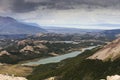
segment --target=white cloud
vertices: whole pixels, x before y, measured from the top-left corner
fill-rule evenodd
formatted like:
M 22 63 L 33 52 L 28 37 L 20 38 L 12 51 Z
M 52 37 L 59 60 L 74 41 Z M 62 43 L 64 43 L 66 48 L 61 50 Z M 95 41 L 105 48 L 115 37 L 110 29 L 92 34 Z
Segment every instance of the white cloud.
M 26 15 L 26 19 L 25 16 L 23 17 L 24 21 L 29 22 L 34 22 L 44 26 L 66 26 L 66 27 L 70 26 L 74 27 L 73 26 L 79 27 L 77 26 L 83 25 L 98 24 L 106 24 L 104 23 L 111 24 L 119 24 L 120 20 L 120 11 L 114 10 L 112 13 L 112 10 L 107 10 L 109 9 L 105 10 L 107 9 L 103 10 L 99 9 L 91 11 L 88 11 L 80 9 L 77 9 L 73 10 L 60 10 L 62 11 L 56 10 L 46 10 L 42 12 L 40 12 L 40 10 L 35 11 L 37 12 L 32 12 L 28 14 L 23 14 Z M 22 19 L 22 16 L 19 17 Z M 86 27 L 85 25 L 84 27 Z

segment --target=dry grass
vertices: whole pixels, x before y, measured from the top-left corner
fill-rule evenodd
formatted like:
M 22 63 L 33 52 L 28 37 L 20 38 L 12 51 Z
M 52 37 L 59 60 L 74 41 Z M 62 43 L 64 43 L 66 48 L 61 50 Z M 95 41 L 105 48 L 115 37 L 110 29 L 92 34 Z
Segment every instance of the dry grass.
M 31 67 L 27 67 L 19 65 L 0 65 L 0 74 L 7 74 L 11 75 L 14 74 L 16 76 L 20 76 L 24 77 L 28 75 L 32 72 L 32 68 Z

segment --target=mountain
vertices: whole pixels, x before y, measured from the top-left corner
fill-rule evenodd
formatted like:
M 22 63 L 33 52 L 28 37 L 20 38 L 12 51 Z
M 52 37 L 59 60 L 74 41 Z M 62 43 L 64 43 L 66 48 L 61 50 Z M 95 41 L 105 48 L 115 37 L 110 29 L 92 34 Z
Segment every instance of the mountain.
M 88 58 L 89 59 L 98 59 L 104 61 L 109 61 L 107 60 L 113 61 L 117 59 L 118 58 L 120 58 L 120 38 L 117 39 L 113 41 L 107 45 L 105 46 L 93 55 Z
M 73 28 L 59 27 L 45 26 L 41 27 L 45 29 L 49 32 L 56 33 L 60 33 L 64 34 L 65 33 L 72 34 L 76 33 L 80 34 L 84 34 L 89 33 L 87 34 L 93 35 L 97 34 L 97 36 L 101 36 L 106 38 L 111 41 L 115 39 L 120 36 L 120 29 L 115 29 L 107 30 L 93 29 L 87 29 Z M 35 25 L 37 24 L 32 24 Z
M 44 27 L 43 28 L 50 32 L 59 33 L 67 33 L 71 34 L 76 33 L 81 33 L 82 34 L 92 32 L 90 33 L 100 32 L 103 30 L 93 29 L 85 29 L 73 28 L 59 27 L 55 27 L 47 26 L 49 27 L 46 26 Z
M 34 34 L 42 32 L 46 32 L 46 30 L 41 28 L 38 26 L 31 25 L 26 23 L 20 22 L 14 19 L 15 18 L 8 17 L 4 17 L 0 16 L 0 34 Z

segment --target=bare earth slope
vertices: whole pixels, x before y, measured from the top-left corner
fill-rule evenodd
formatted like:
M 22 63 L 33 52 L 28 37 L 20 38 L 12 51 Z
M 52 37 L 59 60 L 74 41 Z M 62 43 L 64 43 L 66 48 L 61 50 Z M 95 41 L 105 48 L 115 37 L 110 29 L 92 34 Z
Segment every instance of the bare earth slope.
M 91 56 L 87 58 L 90 59 L 96 59 L 104 61 L 109 61 L 107 60 L 113 61 L 118 58 L 120 58 L 120 38 L 117 39 L 105 46 L 97 52 Z

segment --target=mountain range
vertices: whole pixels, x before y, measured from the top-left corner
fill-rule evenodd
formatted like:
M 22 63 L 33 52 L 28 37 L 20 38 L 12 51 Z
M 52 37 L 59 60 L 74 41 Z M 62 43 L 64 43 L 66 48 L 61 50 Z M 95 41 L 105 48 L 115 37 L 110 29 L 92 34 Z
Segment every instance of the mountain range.
M 48 32 L 51 33 L 55 33 L 62 34 L 60 33 L 64 34 L 67 33 L 72 34 L 76 33 L 80 34 L 84 34 L 88 33 L 89 35 L 89 33 L 94 34 L 98 34 L 98 36 L 105 35 L 105 37 L 110 38 L 112 40 L 119 36 L 120 36 L 120 29 L 109 30 L 105 30 L 91 29 L 85 29 L 73 28 L 57 27 L 52 27 L 48 26 L 47 28 L 47 26 L 43 27 L 45 26 L 40 26 L 37 24 L 33 23 L 29 23 L 21 22 L 11 17 L 4 17 L 0 16 L 0 35 L 4 35 L 3 34 L 7 35 L 10 34 L 8 35 L 13 34 L 29 34 L 44 33 Z
M 95 29 L 87 29 L 73 28 L 61 27 L 57 27 L 45 26 L 46 27 L 41 27 L 43 28 L 50 32 L 59 33 L 68 33 L 70 34 L 79 33 L 81 34 L 90 33 L 88 32 L 93 33 L 104 31 L 103 30 Z
M 34 34 L 44 32 L 48 32 L 46 30 L 41 28 L 38 26 L 36 26 L 25 23 L 18 21 L 16 19 L 9 17 L 4 17 L 0 16 L 0 34 Z

